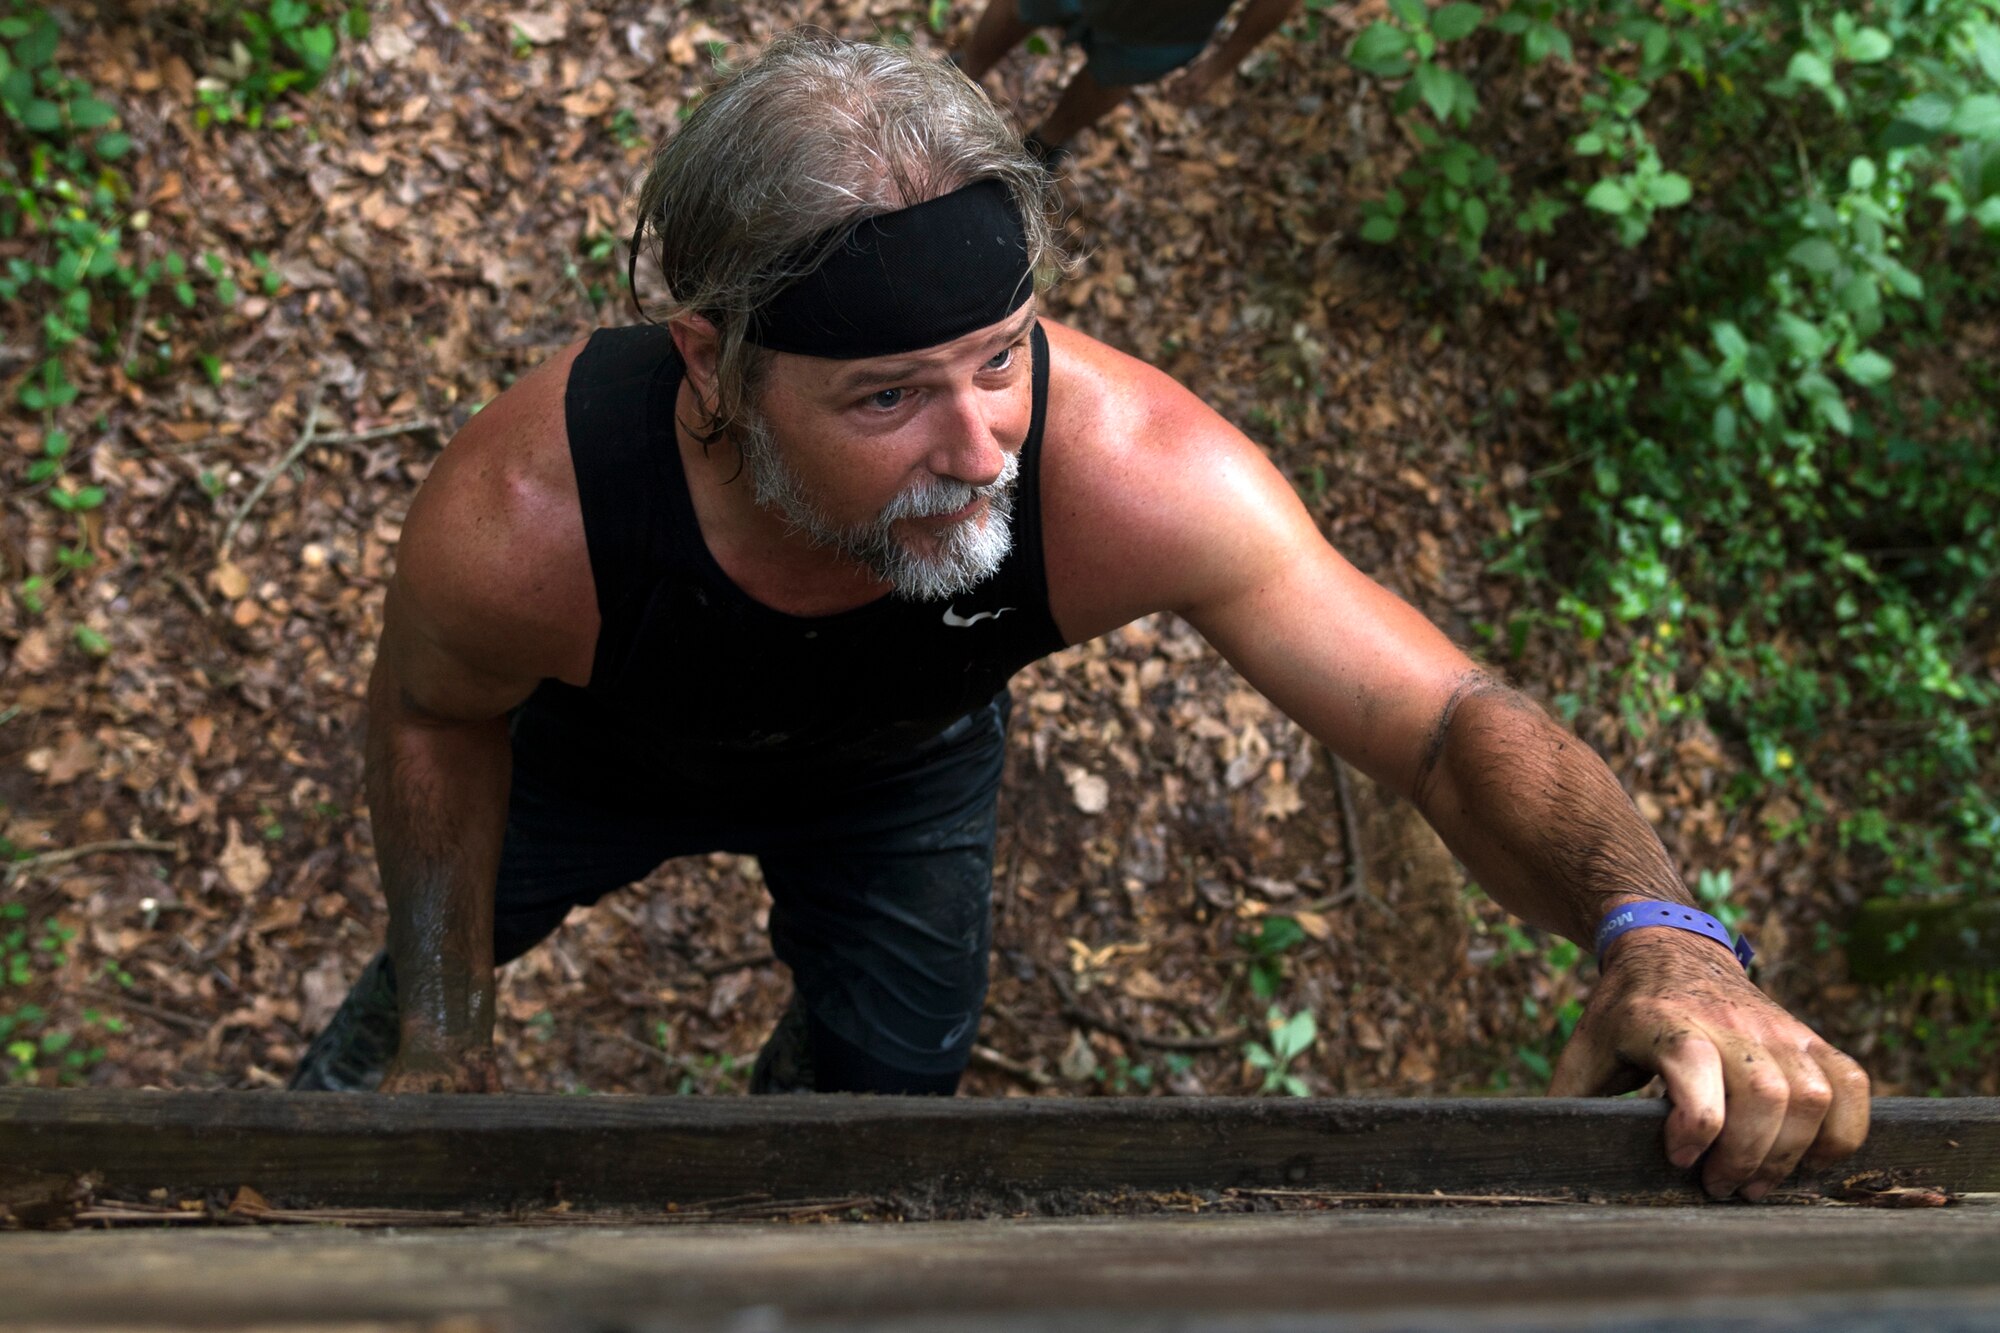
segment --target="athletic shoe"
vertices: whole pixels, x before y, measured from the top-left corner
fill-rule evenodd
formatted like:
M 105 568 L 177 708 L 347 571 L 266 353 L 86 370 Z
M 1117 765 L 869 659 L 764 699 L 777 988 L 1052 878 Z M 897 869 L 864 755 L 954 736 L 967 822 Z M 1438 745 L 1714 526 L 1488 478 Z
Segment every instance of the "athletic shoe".
M 815 1091 L 808 1024 L 802 1002 L 795 990 L 786 1009 L 756 1058 L 751 1074 L 749 1091 L 756 1095 L 806 1093 Z
M 286 1087 L 294 1091 L 362 1092 L 377 1089 L 399 1046 L 400 1028 L 393 966 L 386 951 L 377 953 L 366 966 L 331 1020 L 309 1045 Z

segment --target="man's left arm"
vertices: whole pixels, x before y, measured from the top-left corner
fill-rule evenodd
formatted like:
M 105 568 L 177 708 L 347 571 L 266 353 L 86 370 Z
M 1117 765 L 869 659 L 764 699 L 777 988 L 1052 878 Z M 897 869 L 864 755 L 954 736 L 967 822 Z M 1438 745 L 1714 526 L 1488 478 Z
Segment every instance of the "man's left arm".
M 1530 701 L 1482 671 L 1422 615 L 1341 558 L 1261 451 L 1175 384 L 1064 330 L 1059 343 L 1115 391 L 1101 395 L 1116 406 L 1094 417 L 1081 413 L 1070 435 L 1094 443 L 1088 451 L 1051 451 L 1045 488 L 1052 605 L 1071 640 L 1087 638 L 1153 609 L 1179 611 L 1262 693 L 1347 761 L 1415 803 L 1484 889 L 1511 912 L 1588 946 L 1603 915 L 1630 901 L 1693 904 L 1667 852 L 1599 756 Z M 1726 947 L 1676 928 L 1641 928 L 1622 935 L 1607 948 L 1602 976 L 1557 1067 L 1552 1093 L 1622 1092 L 1659 1073 L 1672 1102 L 1666 1151 L 1681 1166 L 1707 1154 L 1702 1179 L 1712 1193 L 1760 1197 L 1806 1157 L 1829 1162 L 1855 1151 L 1867 1133 L 1868 1083 L 1860 1068 L 1762 994 Z
M 1604 915 L 1632 901 L 1694 904 L 1664 847 L 1598 755 L 1529 700 L 1480 670 L 1413 610 L 1346 565 L 1316 533 L 1287 559 L 1225 603 L 1189 608 L 1188 617 L 1252 683 L 1335 750 L 1412 800 L 1483 889 L 1512 913 L 1588 947 Z M 1600 979 L 1555 1070 L 1552 1095 L 1606 1094 L 1629 1090 L 1657 1072 L 1672 1103 L 1665 1139 L 1670 1161 L 1686 1167 L 1706 1153 L 1702 1182 L 1712 1195 L 1760 1198 L 1809 1155 L 1817 1165 L 1858 1149 L 1868 1129 L 1868 1080 L 1858 1066 L 1761 993 L 1728 947 L 1683 930 L 1657 927 L 1630 931 L 1608 945 Z
M 1758 991 L 1728 948 L 1702 936 L 1674 928 L 1649 928 L 1624 934 L 1606 948 L 1602 975 L 1553 1076 L 1553 1095 L 1607 1094 L 1630 1090 L 1655 1071 L 1663 1077 L 1672 1105 L 1666 1147 L 1674 1164 L 1687 1167 L 1707 1152 L 1702 1182 L 1715 1197 L 1761 1198 L 1806 1158 L 1819 1165 L 1858 1148 L 1867 1131 L 1868 1080 L 1859 1067 Z M 1645 900 L 1695 906 L 1663 845 L 1596 753 L 1529 700 L 1477 670 L 1456 681 L 1422 750 L 1410 796 L 1485 890 L 1515 914 L 1589 947 L 1599 923 L 1616 908 Z

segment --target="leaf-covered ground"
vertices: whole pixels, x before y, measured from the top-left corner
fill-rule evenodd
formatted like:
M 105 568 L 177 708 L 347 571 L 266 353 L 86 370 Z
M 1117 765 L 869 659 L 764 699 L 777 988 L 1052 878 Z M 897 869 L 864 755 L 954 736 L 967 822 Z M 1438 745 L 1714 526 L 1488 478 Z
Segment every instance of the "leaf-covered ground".
M 277 1086 L 384 931 L 359 783 L 361 700 L 400 520 L 438 450 L 470 413 L 544 355 L 597 325 L 631 319 L 619 290 L 627 188 L 710 71 L 711 41 L 742 51 L 796 22 L 941 46 L 923 7 L 886 3 L 512 7 L 387 0 L 289 129 L 195 128 L 196 86 L 217 54 L 201 26 L 140 5 L 68 22 L 67 45 L 139 145 L 128 165 L 149 245 L 224 256 L 247 295 L 229 312 L 128 311 L 131 345 L 165 343 L 179 371 L 143 382 L 78 361 L 83 396 L 67 411 L 108 503 L 80 518 L 58 512 L 21 481 L 41 423 L 8 416 L 0 636 L 0 832 L 29 855 L 109 842 L 144 844 L 29 864 L 4 894 L 78 933 L 66 960 L 15 992 L 107 1052 L 87 1077 L 116 1085 Z M 1251 975 L 1263 962 L 1282 1011 L 1316 1014 L 1320 1035 L 1296 1068 L 1313 1092 L 1402 1094 L 1537 1087 L 1562 1005 L 1583 993 L 1588 968 L 1551 969 L 1474 889 L 1413 812 L 1331 764 L 1180 623 L 1161 618 L 1065 653 L 1022 674 L 996 870 L 993 986 L 971 1093 L 1255 1091 L 1243 1043 L 1267 1038 Z M 1346 555 L 1471 644 L 1516 593 L 1486 570 L 1511 505 L 1532 504 L 1529 475 L 1575 452 L 1543 428 L 1541 405 L 1564 374 L 1544 315 L 1436 318 L 1412 303 L 1413 279 L 1355 240 L 1355 199 L 1392 171 L 1403 144 L 1384 106 L 1361 96 L 1339 53 L 1369 15 L 1365 4 L 1278 39 L 1199 107 L 1146 99 L 1085 143 L 1067 184 L 1078 275 L 1053 296 L 1052 313 L 1166 368 L 1265 444 Z M 789 986 L 768 955 L 755 862 L 723 855 L 676 864 L 586 912 L 504 976 L 502 1060 L 514 1088 L 638 1091 L 737 1089 Z M 1852 985 L 1819 937 L 1860 895 L 1829 846 L 1766 836 L 1784 808 L 1724 809 L 1717 796 L 1740 759 L 1696 723 L 1637 737 L 1587 697 L 1578 719 L 1688 866 L 1731 870 L 1772 990 L 1864 1057 L 1883 1091 L 1910 1090 L 1911 1067 L 1875 1043 L 1887 1015 Z M 1504 668 L 1539 698 L 1582 688 L 1591 649 L 1538 641 Z M 989 83 L 1031 123 L 1074 57 L 1018 53 Z M 14 588 L 79 537 L 97 557 L 36 615 Z M 1298 922 L 1300 941 L 1269 961 L 1253 945 L 1272 914 Z M 6 311 L 0 339 L 16 350 L 34 342 L 33 311 Z

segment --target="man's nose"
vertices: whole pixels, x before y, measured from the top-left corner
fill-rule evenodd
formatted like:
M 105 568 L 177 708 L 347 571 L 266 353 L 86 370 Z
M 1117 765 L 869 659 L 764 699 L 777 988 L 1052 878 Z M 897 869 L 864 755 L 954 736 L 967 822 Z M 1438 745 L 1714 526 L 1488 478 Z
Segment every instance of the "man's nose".
M 984 486 L 998 479 L 1004 469 L 1005 453 L 999 434 L 1001 404 L 993 394 L 974 392 L 955 394 L 951 399 L 951 410 L 940 418 L 929 469 L 936 475 L 974 486 Z

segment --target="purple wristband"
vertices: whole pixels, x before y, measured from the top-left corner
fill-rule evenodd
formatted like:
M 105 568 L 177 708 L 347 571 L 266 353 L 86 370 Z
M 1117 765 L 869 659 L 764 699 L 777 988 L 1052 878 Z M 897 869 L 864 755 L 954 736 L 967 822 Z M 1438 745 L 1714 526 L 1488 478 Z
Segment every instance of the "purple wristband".
M 1665 926 L 1700 934 L 1732 950 L 1746 971 L 1755 954 L 1747 939 L 1739 936 L 1733 940 L 1727 928 L 1713 916 L 1679 904 L 1660 902 L 1635 902 L 1616 909 L 1605 917 L 1595 932 L 1593 947 L 1602 968 L 1604 952 L 1611 942 L 1631 930 L 1651 926 Z

